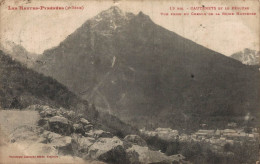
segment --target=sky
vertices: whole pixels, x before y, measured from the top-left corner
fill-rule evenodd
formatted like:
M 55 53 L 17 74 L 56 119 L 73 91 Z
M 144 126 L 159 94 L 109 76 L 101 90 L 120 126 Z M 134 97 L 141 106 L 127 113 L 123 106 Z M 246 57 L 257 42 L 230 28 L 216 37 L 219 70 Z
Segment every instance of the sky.
M 45 50 L 56 46 L 79 27 L 87 20 L 93 17 L 102 11 L 114 6 L 118 6 L 122 11 L 137 14 L 141 11 L 148 16 L 157 24 L 180 35 L 206 47 L 228 56 L 243 49 L 248 48 L 255 50 L 259 50 L 259 2 L 256 0 L 235 1 L 231 0 L 222 1 L 216 0 L 204 0 L 186 1 L 174 0 L 176 1 L 164 0 L 140 1 L 136 0 L 128 1 L 124 0 L 120 1 L 99 0 L 93 1 L 68 1 L 33 0 L 29 3 L 26 1 L 11 0 L 2 4 L 0 8 L 0 29 L 1 43 L 4 44 L 7 40 L 23 46 L 27 51 L 40 54 Z M 197 16 L 162 16 L 161 13 L 181 12 L 182 13 L 187 12 L 191 13 L 190 7 L 201 7 L 202 5 L 206 7 L 249 7 L 249 10 L 242 12 L 257 12 L 256 16 L 251 15 L 249 16 L 233 16 L 215 15 L 211 16 L 207 15 Z M 25 6 L 29 7 L 50 6 L 56 7 L 57 6 L 63 7 L 70 6 L 75 6 L 84 7 L 84 10 L 8 10 L 8 6 L 12 7 Z M 170 7 L 183 7 L 184 11 L 170 10 Z M 197 10 L 191 12 L 206 12 Z M 221 13 L 225 11 L 217 11 Z M 216 11 L 211 11 L 215 13 Z

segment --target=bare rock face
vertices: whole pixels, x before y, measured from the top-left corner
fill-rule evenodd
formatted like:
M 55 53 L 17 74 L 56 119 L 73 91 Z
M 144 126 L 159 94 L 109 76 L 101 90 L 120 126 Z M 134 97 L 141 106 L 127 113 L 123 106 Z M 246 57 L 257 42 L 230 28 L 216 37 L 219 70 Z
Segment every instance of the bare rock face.
M 182 162 L 186 159 L 185 158 L 182 154 L 177 154 L 169 156 L 173 161 Z
M 146 141 L 141 138 L 140 136 L 136 135 L 127 135 L 124 139 L 124 140 L 129 142 L 133 144 L 135 144 L 141 146 L 147 146 L 147 145 Z
M 51 140 L 53 140 L 55 138 L 60 138 L 61 136 L 62 135 L 49 131 L 47 131 L 45 130 L 42 135 L 45 139 L 46 137 L 46 143 L 51 142 Z
M 85 132 L 87 132 L 91 130 L 93 130 L 93 126 L 87 119 L 83 118 L 81 118 L 79 122 L 79 124 L 81 124 L 82 125 Z
M 90 137 L 85 137 L 79 134 L 74 133 L 74 134 L 70 135 L 72 136 L 72 144 L 73 150 L 76 155 L 81 157 L 82 156 L 85 154 L 89 153 L 88 152 L 89 147 L 95 142 L 95 139 Z
M 48 106 L 34 106 L 35 108 L 35 110 L 40 110 L 40 113 L 39 113 L 41 117 L 51 117 L 56 115 L 57 110 L 53 108 L 51 108 Z M 33 109 L 33 106 L 32 107 Z
M 109 132 L 108 132 L 101 130 L 90 130 L 89 132 L 85 133 L 85 136 L 90 137 L 97 139 L 102 137 L 105 138 L 111 138 L 114 136 Z
M 74 154 L 72 148 L 72 138 L 68 136 L 63 136 L 59 134 L 52 132 L 48 131 L 44 131 L 42 135 L 43 138 L 45 138 L 45 140 L 46 141 L 42 142 L 48 144 L 52 146 L 57 150 L 59 154 L 63 154 L 65 155 L 70 154 Z
M 35 105 L 31 105 L 33 106 L 27 107 L 31 110 L 38 110 L 41 117 L 42 118 L 38 121 L 38 125 L 42 127 L 46 130 L 51 131 L 64 135 L 71 135 L 72 133 L 76 133 L 84 135 L 91 130 L 93 130 L 93 125 L 87 120 L 83 118 L 82 119 L 83 115 L 79 116 L 73 111 L 62 108 L 55 109 L 48 106 Z
M 39 112 L 43 110 L 44 107 L 48 107 L 47 106 L 36 104 L 28 106 L 25 110 L 38 111 L 39 111 Z
M 40 120 L 39 118 L 38 125 L 43 127 L 44 126 L 50 126 L 48 124 L 48 120 L 50 119 L 47 118 L 41 118 Z
M 154 151 L 150 150 L 149 149 L 148 147 L 144 147 L 137 145 L 133 145 L 132 147 L 126 150 L 128 159 L 130 160 L 130 163 L 147 163 L 145 164 L 152 163 L 159 163 L 170 164 L 176 161 L 173 157 L 171 158 L 162 153 L 158 151 Z
M 83 118 L 80 119 L 80 123 L 82 123 L 84 125 L 89 125 L 91 123 L 89 121 Z
M 73 131 L 76 133 L 84 134 L 85 132 L 82 124 L 73 124 Z
M 51 141 L 52 145 L 54 145 L 56 147 L 60 148 L 61 147 L 65 147 L 71 144 L 71 137 L 67 136 L 60 136 L 62 137 L 57 137 L 52 139 Z
M 92 138 L 88 137 L 83 137 L 78 139 L 79 151 L 83 152 L 87 152 L 88 148 L 96 141 Z
M 73 130 L 71 124 L 70 124 L 68 119 L 64 117 L 60 116 L 54 116 L 49 119 L 49 122 L 50 130 L 57 133 L 65 135 L 69 135 L 71 134 Z
M 93 130 L 93 125 L 89 124 L 90 125 L 85 125 L 84 128 L 85 131 L 88 131 Z
M 112 137 L 114 138 L 101 138 L 95 142 L 92 146 L 90 146 L 87 157 L 84 158 L 97 159 L 105 162 L 112 163 L 129 163 L 127 159 L 126 153 L 125 151 L 123 142 L 118 138 L 116 137 Z
M 67 118 L 59 116 L 55 116 L 49 119 L 50 124 L 51 123 L 56 123 L 57 122 L 65 125 L 68 124 L 69 124 L 69 122 Z
M 76 113 L 73 111 L 67 111 L 62 113 L 64 116 L 65 117 L 69 119 L 77 118 L 76 117 Z
M 67 136 L 61 136 L 63 137 L 53 139 L 51 142 L 51 143 L 54 147 L 55 148 L 58 150 L 59 154 L 61 154 L 68 155 L 66 154 L 74 155 L 72 148 L 72 143 L 71 145 L 72 140 L 71 137 Z

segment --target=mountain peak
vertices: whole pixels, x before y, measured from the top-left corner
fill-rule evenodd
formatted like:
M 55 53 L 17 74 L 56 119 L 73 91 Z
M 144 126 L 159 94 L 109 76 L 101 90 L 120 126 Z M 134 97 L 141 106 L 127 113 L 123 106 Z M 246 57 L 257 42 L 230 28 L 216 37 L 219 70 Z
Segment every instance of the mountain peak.
M 238 52 L 231 55 L 231 57 L 243 63 L 243 64 L 250 65 L 259 65 L 260 52 L 255 50 L 252 50 L 248 48 L 246 48 L 242 51 Z
M 117 6 L 112 6 L 107 10 L 112 10 L 118 12 L 122 12 L 122 10 Z
M 146 16 L 145 15 L 141 10 L 138 14 L 138 15 L 142 16 Z
M 98 31 L 103 35 L 108 36 L 119 27 L 120 27 L 125 24 L 132 18 L 134 17 L 134 14 L 123 12 L 120 8 L 116 6 L 113 6 L 108 9 L 103 11 L 89 21 L 86 22 L 90 23 L 91 21 L 91 27 Z
M 145 14 L 141 11 L 140 11 L 137 16 L 139 18 L 143 20 L 151 20 L 149 16 Z
M 102 16 L 106 15 L 107 16 L 125 16 L 125 14 L 120 8 L 116 6 L 113 6 L 108 9 L 102 12 L 101 13 Z

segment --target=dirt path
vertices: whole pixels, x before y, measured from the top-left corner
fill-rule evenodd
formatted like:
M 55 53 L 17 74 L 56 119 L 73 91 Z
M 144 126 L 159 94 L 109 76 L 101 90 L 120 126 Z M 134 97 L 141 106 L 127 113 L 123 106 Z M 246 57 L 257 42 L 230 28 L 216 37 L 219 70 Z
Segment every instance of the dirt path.
M 16 129 L 22 126 L 37 126 L 37 123 L 40 117 L 37 111 L 29 111 L 11 110 L 0 110 L 0 122 L 1 130 L 3 130 L 6 134 L 10 134 L 11 133 Z
M 89 163 L 79 158 L 70 156 L 58 156 L 58 158 L 46 158 L 49 155 L 55 155 L 47 151 L 46 154 L 39 154 L 38 152 L 43 153 L 42 148 L 46 147 L 46 144 L 41 143 L 37 142 L 33 142 L 29 139 L 21 142 L 17 142 L 11 143 L 10 141 L 10 137 L 14 131 L 18 130 L 23 128 L 21 127 L 28 126 L 33 128 L 37 127 L 37 123 L 40 117 L 37 111 L 33 111 L 7 110 L 0 110 L 0 164 L 21 164 L 56 163 L 65 164 L 80 163 L 78 164 L 85 163 Z M 30 156 L 34 156 L 36 155 L 44 155 L 45 158 L 15 158 L 10 156 L 23 156 L 21 157 Z M 37 137 L 37 134 L 33 134 L 31 135 Z M 88 162 L 91 163 L 93 162 Z

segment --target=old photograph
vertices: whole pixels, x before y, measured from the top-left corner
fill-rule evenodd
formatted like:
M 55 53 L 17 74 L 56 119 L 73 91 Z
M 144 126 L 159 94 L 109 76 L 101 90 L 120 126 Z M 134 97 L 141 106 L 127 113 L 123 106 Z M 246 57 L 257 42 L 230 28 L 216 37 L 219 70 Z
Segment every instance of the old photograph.
M 235 164 L 259 164 L 260 98 L 260 69 L 259 32 L 260 28 L 259 9 L 259 0 L 139 0 L 90 0 L 86 1 L 56 0 L 1 0 L 0 5 L 0 164 L 76 163 L 89 164 Z

